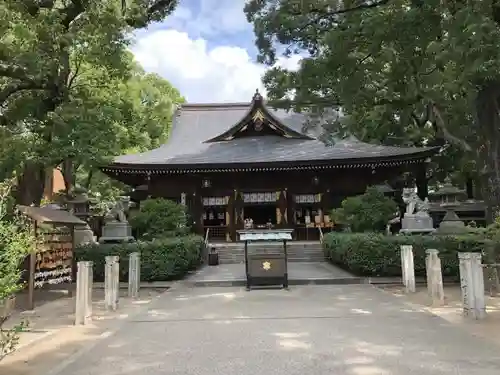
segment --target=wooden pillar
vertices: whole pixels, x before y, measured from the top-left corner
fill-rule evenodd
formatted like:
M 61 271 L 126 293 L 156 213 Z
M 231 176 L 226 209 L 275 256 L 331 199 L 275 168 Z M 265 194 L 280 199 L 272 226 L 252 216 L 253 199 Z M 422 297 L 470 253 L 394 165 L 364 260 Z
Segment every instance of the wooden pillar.
M 226 212 L 226 241 L 229 242 L 234 241 L 235 235 L 235 223 L 234 216 L 235 212 L 234 207 L 234 192 L 229 193 L 231 194 L 225 196 L 226 201 L 227 199 Z
M 321 206 L 323 213 L 323 215 L 330 215 L 331 210 L 333 209 L 332 204 L 331 196 L 329 188 L 328 190 L 327 188 L 326 192 L 322 193 L 321 202 Z
M 233 223 L 234 227 L 232 237 L 233 241 L 237 241 L 237 237 L 236 230 L 238 229 L 242 229 L 244 220 L 243 193 L 235 189 L 233 193 L 234 198 L 233 202 L 233 206 L 234 218 Z
M 284 190 L 276 193 L 277 195 L 276 221 L 277 227 L 281 228 L 285 228 L 288 226 L 287 207 L 287 192 L 288 191 Z
M 193 224 L 193 227 L 196 233 L 203 236 L 205 235 L 203 231 L 203 208 L 202 195 L 196 192 L 194 192 L 190 198 L 192 203 L 189 205 L 190 211 L 189 213 L 191 216 Z
M 294 228 L 295 224 L 295 209 L 296 207 L 294 194 L 293 194 L 288 191 L 287 192 L 287 203 L 286 201 L 287 207 L 287 220 L 288 228 Z
M 421 200 L 425 199 L 428 195 L 428 187 L 427 168 L 425 163 L 420 163 L 415 166 L 414 172 L 415 182 L 417 189 L 417 194 Z

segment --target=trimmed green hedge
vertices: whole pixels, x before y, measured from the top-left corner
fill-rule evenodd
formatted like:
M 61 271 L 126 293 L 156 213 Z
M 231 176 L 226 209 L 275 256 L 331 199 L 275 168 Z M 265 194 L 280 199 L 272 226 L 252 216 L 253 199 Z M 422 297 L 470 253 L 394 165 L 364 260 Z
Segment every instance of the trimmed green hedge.
M 190 235 L 185 236 L 161 239 L 145 242 L 140 241 L 132 243 L 114 244 L 104 244 L 88 245 L 77 248 L 75 251 L 77 261 L 94 261 L 94 281 L 104 281 L 104 272 L 105 256 L 112 255 L 118 255 L 120 258 L 120 281 L 126 282 L 128 279 L 128 257 L 131 252 L 139 252 L 141 255 L 141 281 L 147 282 L 160 281 L 168 281 L 181 278 L 189 271 L 194 269 L 201 264 L 202 256 L 202 252 L 204 244 L 203 238 L 199 236 Z
M 444 276 L 459 276 L 458 252 L 480 252 L 491 243 L 484 236 L 478 235 L 445 236 L 431 235 L 389 236 L 377 233 L 337 233 L 333 232 L 325 235 L 323 243 L 326 257 L 333 263 L 360 276 L 401 276 L 401 268 L 400 245 L 413 245 L 415 272 L 418 276 L 425 276 L 425 249 L 439 249 Z

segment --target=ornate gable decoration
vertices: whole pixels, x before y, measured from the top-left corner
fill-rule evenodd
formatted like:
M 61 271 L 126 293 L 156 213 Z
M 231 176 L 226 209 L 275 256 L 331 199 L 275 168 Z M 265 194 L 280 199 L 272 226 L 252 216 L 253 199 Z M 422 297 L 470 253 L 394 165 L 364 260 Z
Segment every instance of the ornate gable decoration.
M 265 117 L 266 116 L 262 113 L 261 109 L 257 109 L 253 115 L 252 118 L 253 123 L 255 131 L 261 131 L 263 128 Z
M 279 122 L 266 108 L 262 97 L 258 90 L 256 90 L 247 114 L 236 124 L 230 129 L 216 137 L 215 137 L 204 142 L 228 141 L 238 137 L 262 135 L 275 135 L 287 138 L 312 139 L 311 138 L 301 133 L 295 131 L 289 128 L 285 125 Z

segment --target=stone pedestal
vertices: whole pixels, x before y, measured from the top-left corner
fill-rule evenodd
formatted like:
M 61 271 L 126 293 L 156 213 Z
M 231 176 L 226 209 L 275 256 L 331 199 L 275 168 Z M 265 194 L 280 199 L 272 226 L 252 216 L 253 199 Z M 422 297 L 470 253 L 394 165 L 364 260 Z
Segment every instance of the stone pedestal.
M 425 212 L 421 212 L 414 214 L 405 214 L 401 222 L 401 233 L 410 234 L 415 233 L 431 233 L 435 231 L 433 227 L 433 221 L 429 214 Z
M 89 261 L 81 261 L 77 263 L 77 275 L 76 296 L 75 325 L 83 325 L 87 324 L 91 321 L 92 313 L 92 299 L 93 277 L 93 262 Z
M 116 310 L 118 306 L 119 292 L 119 256 L 105 256 L 105 304 L 107 309 L 112 311 Z
M 416 290 L 415 280 L 414 265 L 414 261 L 413 250 L 411 245 L 401 245 L 401 258 L 402 278 L 403 284 L 405 287 L 407 293 L 414 293 Z
M 109 222 L 105 224 L 102 228 L 102 235 L 99 240 L 100 243 L 111 242 L 127 242 L 134 241 L 134 238 L 132 237 L 130 225 L 126 222 L 121 222 L 115 221 L 113 222 Z
M 426 264 L 427 284 L 428 292 L 432 300 L 433 305 L 440 306 L 444 305 L 444 294 L 441 263 L 439 256 L 439 251 L 435 249 L 427 249 L 426 252 Z
M 463 310 L 463 315 L 477 319 L 482 319 L 486 317 L 486 311 L 484 289 L 483 269 L 481 262 L 481 253 L 459 253 L 460 279 L 462 292 Z

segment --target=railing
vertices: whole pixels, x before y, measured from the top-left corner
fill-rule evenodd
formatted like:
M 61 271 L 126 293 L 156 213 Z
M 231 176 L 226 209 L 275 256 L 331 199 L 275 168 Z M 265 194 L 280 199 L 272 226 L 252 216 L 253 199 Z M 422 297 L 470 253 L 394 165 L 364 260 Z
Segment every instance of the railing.
M 205 247 L 208 248 L 209 240 L 209 236 L 210 228 L 208 228 L 206 229 L 205 240 Z
M 324 237 L 323 232 L 321 228 L 321 227 L 318 226 L 317 229 L 318 227 L 319 235 L 320 243 L 323 244 L 323 241 Z
M 225 241 L 226 239 L 227 227 L 225 226 L 205 226 L 204 230 L 210 230 L 206 238 L 207 241 Z

